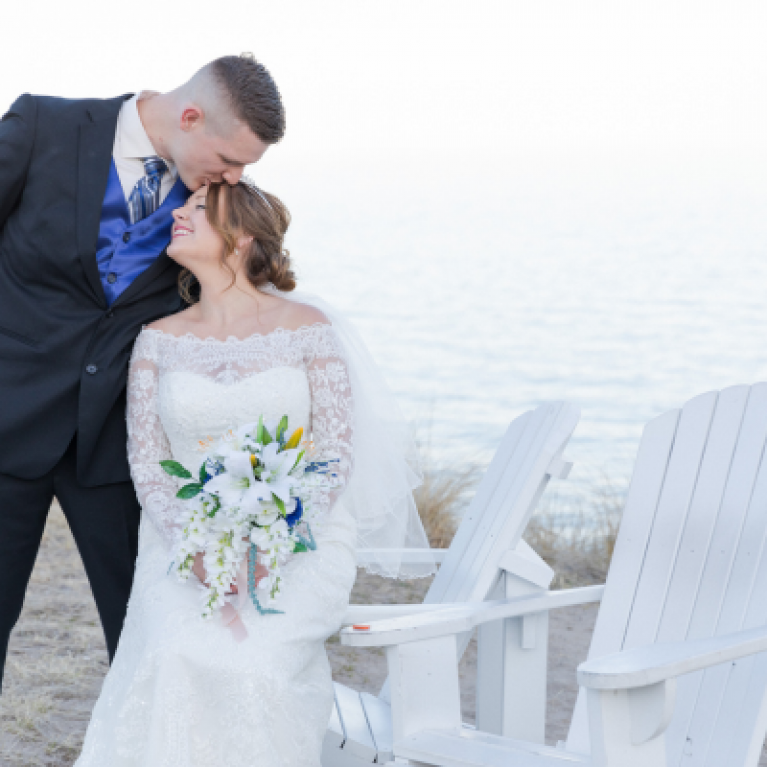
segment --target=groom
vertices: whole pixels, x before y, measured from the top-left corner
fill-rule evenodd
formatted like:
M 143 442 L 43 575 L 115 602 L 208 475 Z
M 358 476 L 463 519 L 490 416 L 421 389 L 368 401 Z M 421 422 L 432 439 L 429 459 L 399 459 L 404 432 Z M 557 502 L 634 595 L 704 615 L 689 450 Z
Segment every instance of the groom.
M 0 686 L 10 633 L 17 622 L 53 497 L 59 500 L 84 563 L 105 632 L 110 659 L 115 653 L 130 592 L 137 549 L 140 512 L 126 458 L 125 392 L 127 368 L 133 342 L 143 325 L 182 308 L 177 286 L 178 267 L 167 256 L 173 209 L 183 205 L 190 193 L 208 182 L 237 183 L 245 166 L 259 160 L 270 144 L 280 141 L 285 129 L 284 109 L 276 85 L 267 70 L 249 55 L 224 57 L 208 64 L 179 89 L 163 94 L 147 92 L 105 100 L 74 100 L 22 95 L 0 121 Z

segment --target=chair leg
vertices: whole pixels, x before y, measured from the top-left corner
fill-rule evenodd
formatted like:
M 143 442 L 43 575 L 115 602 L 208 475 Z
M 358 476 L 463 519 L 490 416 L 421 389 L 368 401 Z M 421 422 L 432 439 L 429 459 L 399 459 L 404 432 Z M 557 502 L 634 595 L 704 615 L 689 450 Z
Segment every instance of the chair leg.
M 548 640 L 548 613 L 540 613 L 519 618 L 512 618 L 483 625 L 478 632 L 477 709 L 477 730 L 540 744 L 545 743 L 545 724 Z M 498 599 L 545 592 L 541 588 L 530 584 L 517 576 L 505 572 L 489 599 Z

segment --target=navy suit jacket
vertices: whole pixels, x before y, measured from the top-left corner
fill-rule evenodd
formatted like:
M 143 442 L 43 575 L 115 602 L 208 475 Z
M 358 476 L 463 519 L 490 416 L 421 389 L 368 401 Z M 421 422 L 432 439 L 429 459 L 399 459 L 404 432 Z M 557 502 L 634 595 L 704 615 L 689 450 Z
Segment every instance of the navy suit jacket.
M 125 392 L 128 364 L 134 341 L 142 326 L 183 307 L 177 288 L 178 267 L 163 250 L 152 264 L 132 282 L 112 306 L 108 306 L 99 277 L 96 255 L 101 209 L 107 183 L 119 109 L 130 95 L 107 100 L 71 100 L 25 94 L 18 99 L 0 122 L 0 473 L 31 480 L 50 472 L 77 433 L 78 479 L 90 487 L 129 480 L 126 452 Z

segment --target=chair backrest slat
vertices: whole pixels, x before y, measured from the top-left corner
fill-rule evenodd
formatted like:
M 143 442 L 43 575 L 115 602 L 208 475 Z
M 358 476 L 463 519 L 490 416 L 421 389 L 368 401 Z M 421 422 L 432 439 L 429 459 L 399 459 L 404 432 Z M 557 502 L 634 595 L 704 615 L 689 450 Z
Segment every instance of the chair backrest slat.
M 620 533 L 616 542 L 610 570 L 611 589 L 605 591 L 601 605 L 598 621 L 599 631 L 595 630 L 590 650 L 590 657 L 599 657 L 622 645 L 632 609 L 632 600 L 625 595 L 634 591 L 642 569 L 648 542 L 653 531 L 654 515 L 641 513 L 645 508 L 657 508 L 663 487 L 663 483 L 679 420 L 680 411 L 671 411 L 652 421 L 645 427 L 621 522 Z
M 654 513 L 645 513 L 646 509 L 656 509 L 660 498 L 681 412 L 674 409 L 650 421 L 645 427 L 640 444 L 609 571 L 610 588 L 604 592 L 589 652 L 589 657 L 599 657 L 614 652 L 622 646 L 633 605 L 632 595 L 642 570 L 647 545 L 653 528 Z M 580 688 L 568 733 L 567 749 L 579 753 L 589 753 L 590 749 L 586 698 L 584 690 Z
M 687 515 L 693 496 L 717 399 L 716 393 L 711 393 L 697 398 L 683 408 L 660 499 L 655 512 L 655 520 L 646 551 L 640 578 L 635 587 L 631 617 L 620 650 L 651 643 L 655 641 L 667 593 L 670 583 Z
M 767 687 L 767 657 L 761 655 L 733 664 L 732 677 L 729 682 L 723 709 L 737 711 L 734 724 L 728 723 L 725 717 L 719 717 L 713 734 L 712 758 L 721 748 L 727 748 L 733 764 L 757 764 L 763 745 L 759 733 L 767 730 L 767 703 L 764 692 Z M 736 575 L 732 578 L 730 589 L 735 592 L 732 584 L 752 578 L 749 596 L 744 605 L 739 598 L 727 598 L 722 620 L 726 626 L 744 610 L 743 629 L 767 624 L 767 524 L 763 518 L 767 513 L 767 461 L 763 457 L 740 542 L 741 549 L 736 558 Z M 751 716 L 740 715 L 740 708 Z
M 672 641 L 676 638 L 696 635 L 691 625 L 695 615 L 704 620 L 703 632 L 711 635 L 716 620 L 711 615 L 707 620 L 700 614 L 720 609 L 708 597 L 703 605 L 697 598 L 696 584 L 705 591 L 701 582 L 704 571 L 710 566 L 711 542 L 715 540 L 727 489 L 739 498 L 729 497 L 730 506 L 738 505 L 738 516 L 745 513 L 761 454 L 753 449 L 749 441 L 739 438 L 749 391 L 747 387 L 723 391 L 718 401 L 698 479 L 688 513 L 691 523 L 685 527 L 674 563 L 674 572 L 663 605 L 663 613 L 654 641 Z M 741 477 L 748 484 L 733 486 L 732 480 L 738 469 L 746 468 L 735 454 L 737 443 L 742 449 L 738 452 L 748 466 L 748 477 Z M 734 532 L 735 528 L 727 519 L 726 523 Z M 760 444 L 764 444 L 764 434 L 760 434 Z
M 528 411 L 512 421 L 481 481 L 468 508 L 463 515 L 455 535 L 446 554 L 445 559 L 433 581 L 424 601 L 431 603 L 446 602 L 445 595 L 456 570 L 460 565 L 463 555 L 488 507 L 488 502 L 509 464 L 513 459 L 517 447 L 525 432 L 526 427 L 535 411 Z
M 467 601 L 480 601 L 486 598 L 498 577 L 498 562 L 503 553 L 517 545 L 539 498 L 548 481 L 547 470 L 554 458 L 562 452 L 579 419 L 579 409 L 568 403 L 556 402 L 545 404 L 514 421 L 475 495 L 425 600 L 429 603 Z

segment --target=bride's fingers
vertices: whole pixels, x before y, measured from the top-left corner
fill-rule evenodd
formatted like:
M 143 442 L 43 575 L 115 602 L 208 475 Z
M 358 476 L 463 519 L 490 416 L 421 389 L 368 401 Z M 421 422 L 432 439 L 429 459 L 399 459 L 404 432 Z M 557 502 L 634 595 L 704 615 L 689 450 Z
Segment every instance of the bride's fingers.
M 192 571 L 198 578 L 203 584 L 208 585 L 207 580 L 207 574 L 203 564 L 203 553 L 198 553 L 195 557 L 193 566 L 192 567 Z
M 268 571 L 267 567 L 260 563 L 255 566 L 254 576 L 255 585 L 258 585 L 263 578 L 268 575 Z

